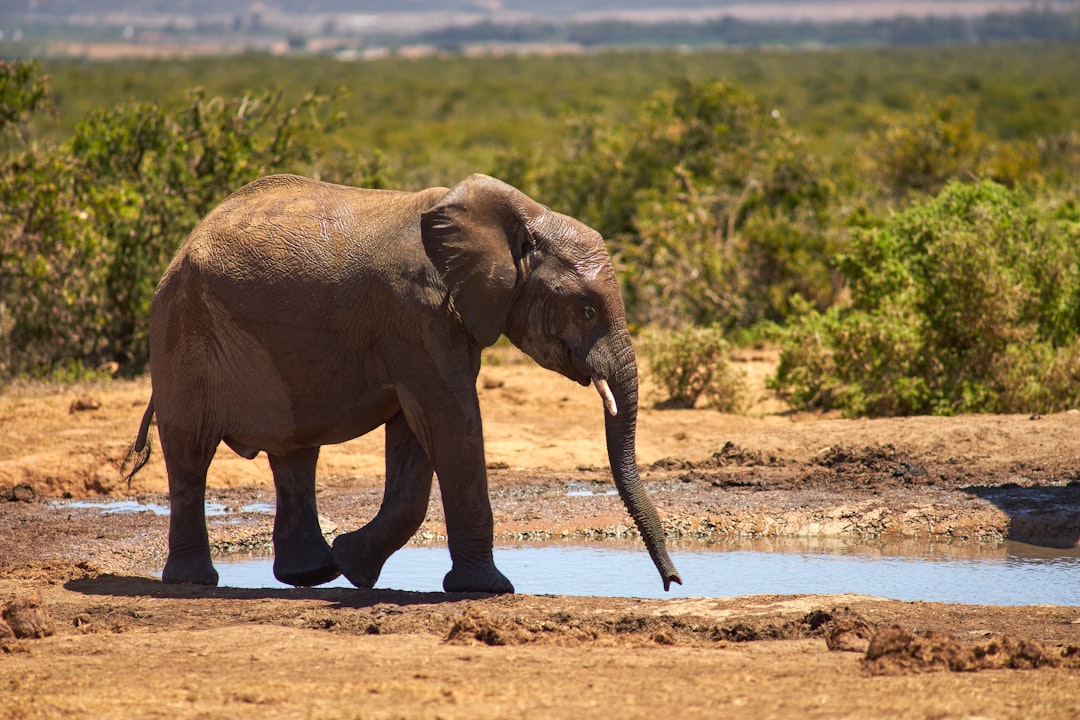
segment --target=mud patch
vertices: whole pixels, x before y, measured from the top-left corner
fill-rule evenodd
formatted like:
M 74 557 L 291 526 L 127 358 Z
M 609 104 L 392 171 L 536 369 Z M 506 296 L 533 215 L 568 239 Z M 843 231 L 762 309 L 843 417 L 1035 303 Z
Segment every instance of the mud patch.
M 935 479 L 927 468 L 927 461 L 908 451 L 900 450 L 890 444 L 863 447 L 833 446 L 821 451 L 815 459 L 815 464 L 847 477 L 872 481 L 886 477 L 903 485 L 934 485 Z
M 742 617 L 730 623 L 718 623 L 706 617 L 650 615 L 623 613 L 613 617 L 558 612 L 545 615 L 524 617 L 499 614 L 470 607 L 453 620 L 445 639 L 450 644 L 481 644 L 493 646 L 534 644 L 624 646 L 673 645 L 699 646 L 772 640 L 841 637 L 857 628 L 868 639 L 870 635 L 870 623 L 849 608 L 815 609 L 795 618 L 773 617 Z
M 83 561 L 76 562 L 61 560 L 48 560 L 44 561 L 33 561 L 10 565 L 0 564 L 0 580 L 18 580 L 42 582 L 56 584 L 79 578 L 96 576 L 101 574 L 101 569 L 91 563 Z
M 1074 644 L 1052 649 L 1031 638 L 1007 636 L 992 636 L 976 643 L 966 644 L 949 634 L 933 631 L 915 634 L 897 625 L 892 625 L 878 631 L 871 639 L 862 666 L 872 675 L 903 675 L 916 673 L 949 671 L 956 672 L 1008 669 L 1012 670 L 1065 667 L 1080 668 L 1080 647 Z
M 731 441 L 726 441 L 719 451 L 713 453 L 705 459 L 696 461 L 678 457 L 669 457 L 663 458 L 649 465 L 648 470 L 691 470 L 695 469 L 712 470 L 731 467 L 777 467 L 787 464 L 785 460 L 773 454 L 755 450 L 749 450 Z
M 460 644 L 469 644 L 480 643 L 492 646 L 501 646 L 509 644 L 520 644 L 522 635 L 518 628 L 514 628 L 510 623 L 501 622 L 488 617 L 482 613 L 470 608 L 463 613 L 453 624 L 446 638 L 447 643 Z

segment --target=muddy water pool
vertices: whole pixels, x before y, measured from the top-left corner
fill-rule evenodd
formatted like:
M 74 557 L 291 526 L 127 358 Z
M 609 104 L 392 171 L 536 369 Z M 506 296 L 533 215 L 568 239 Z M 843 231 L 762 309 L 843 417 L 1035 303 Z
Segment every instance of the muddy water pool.
M 639 542 L 535 543 L 496 547 L 495 561 L 520 593 L 537 594 L 655 598 L 668 597 L 722 597 L 755 594 L 816 594 L 855 593 L 900 600 L 1005 605 L 1050 604 L 1080 606 L 1080 547 L 1052 548 L 1009 542 L 996 546 L 967 543 L 933 543 L 908 540 L 865 541 L 837 538 L 755 538 L 708 544 L 673 545 L 671 555 L 685 582 L 665 593 L 647 552 Z M 443 575 L 451 568 L 446 545 L 409 545 L 397 552 L 388 562 L 376 586 L 409 591 L 440 591 Z M 272 558 L 267 555 L 228 555 L 215 558 L 222 586 L 249 588 L 285 588 L 272 575 Z M 55 503 L 56 508 L 80 508 L 105 514 L 139 512 L 168 515 L 168 506 L 122 500 L 109 502 L 67 501 Z M 237 508 L 208 502 L 207 517 L 221 519 L 239 513 L 273 514 L 273 503 L 254 503 Z M 326 586 L 352 587 L 343 577 Z M 587 488 L 570 488 L 570 494 L 592 492 Z
M 814 594 L 855 593 L 894 599 L 1006 605 L 1047 604 L 1080 605 L 1080 549 L 1054 549 L 1011 543 L 992 549 L 918 546 L 912 543 L 867 546 L 802 540 L 788 543 L 782 541 L 734 543 L 674 550 L 671 555 L 685 582 L 666 593 L 645 549 L 627 544 L 539 544 L 496 547 L 495 561 L 519 593 L 653 598 L 668 597 L 722 597 L 755 594 Z M 442 577 L 451 567 L 446 546 L 406 546 L 389 559 L 376 587 L 415 591 L 440 591 Z M 215 559 L 223 587 L 287 587 L 274 580 L 270 556 L 234 556 Z M 352 587 L 341 577 L 328 586 Z

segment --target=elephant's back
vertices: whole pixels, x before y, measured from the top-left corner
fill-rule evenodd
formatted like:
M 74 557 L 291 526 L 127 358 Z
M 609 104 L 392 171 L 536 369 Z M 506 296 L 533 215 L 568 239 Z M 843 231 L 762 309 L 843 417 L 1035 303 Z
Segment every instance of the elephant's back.
M 172 324 L 176 316 L 188 323 L 189 308 L 199 306 L 214 315 L 278 318 L 294 325 L 309 325 L 367 303 L 374 296 L 392 295 L 404 301 L 436 306 L 442 301 L 442 286 L 420 240 L 419 215 L 447 191 L 442 188 L 413 192 L 360 189 L 289 175 L 275 175 L 258 179 L 230 195 L 197 225 L 171 262 L 159 284 L 151 309 L 151 327 Z
M 200 273 L 204 278 L 217 277 L 220 281 L 241 284 L 272 284 L 281 280 L 338 283 L 346 279 L 357 280 L 378 264 L 375 258 L 391 242 L 408 255 L 410 244 L 422 250 L 419 238 L 419 209 L 428 202 L 422 193 L 354 188 L 292 175 L 277 175 L 261 178 L 236 191 L 208 214 L 190 234 L 173 263 Z

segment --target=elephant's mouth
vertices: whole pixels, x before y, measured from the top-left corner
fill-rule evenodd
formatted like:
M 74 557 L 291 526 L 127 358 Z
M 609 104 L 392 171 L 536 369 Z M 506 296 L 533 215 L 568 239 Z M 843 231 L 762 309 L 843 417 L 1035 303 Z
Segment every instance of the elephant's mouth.
M 581 355 L 567 341 L 559 339 L 557 343 L 559 359 L 557 371 L 583 386 L 587 386 L 593 383 L 593 375 L 584 366 L 580 359 Z
M 571 379 L 576 381 L 583 386 L 593 385 L 603 401 L 607 413 L 613 417 L 618 414 L 618 407 L 607 381 L 603 376 L 589 372 L 578 359 L 580 353 L 575 353 L 572 347 L 564 341 L 560 340 L 558 344 L 564 374 Z

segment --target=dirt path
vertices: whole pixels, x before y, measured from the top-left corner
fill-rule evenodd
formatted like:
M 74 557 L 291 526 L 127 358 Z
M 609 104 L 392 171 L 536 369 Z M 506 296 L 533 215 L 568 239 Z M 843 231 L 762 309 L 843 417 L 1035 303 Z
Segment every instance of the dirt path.
M 861 596 L 756 596 L 722 599 L 646 600 L 527 595 L 490 597 L 333 589 L 257 590 L 164 586 L 147 574 L 163 561 L 167 518 L 149 513 L 104 515 L 92 509 L 55 508 L 56 498 L 125 497 L 115 466 L 138 424 L 150 388 L 144 380 L 78 388 L 20 388 L 0 394 L 0 599 L 7 625 L 30 633 L 48 620 L 52 634 L 40 639 L 0 639 L 0 717 L 311 717 L 315 718 L 658 717 L 801 717 L 1080 718 L 1080 586 L 1073 606 L 1001 607 L 902 602 Z M 759 389 L 751 416 L 726 416 L 710 411 L 641 411 L 639 461 L 671 535 L 710 542 L 735 537 L 929 538 L 951 543 L 995 544 L 1007 537 L 1057 547 L 1074 547 L 1080 538 L 1080 414 L 855 420 L 786 414 L 760 387 L 770 359 L 763 355 L 742 363 Z M 497 533 L 502 541 L 633 536 L 619 499 L 602 494 L 610 485 L 602 443 L 601 410 L 595 394 L 504 353 L 485 365 L 480 380 Z M 320 512 L 336 529 L 351 530 L 373 516 L 381 494 L 382 436 L 377 434 L 324 450 L 319 467 Z M 211 470 L 211 499 L 233 509 L 273 499 L 266 460 L 245 461 L 222 450 Z M 272 516 L 236 510 L 210 528 L 217 552 L 266 547 Z M 143 502 L 166 503 L 164 471 L 158 453 L 129 490 Z M 436 540 L 444 533 L 440 506 L 434 501 L 420 536 Z M 568 496 L 569 483 L 596 490 L 594 495 Z

